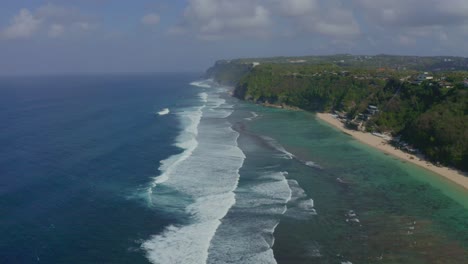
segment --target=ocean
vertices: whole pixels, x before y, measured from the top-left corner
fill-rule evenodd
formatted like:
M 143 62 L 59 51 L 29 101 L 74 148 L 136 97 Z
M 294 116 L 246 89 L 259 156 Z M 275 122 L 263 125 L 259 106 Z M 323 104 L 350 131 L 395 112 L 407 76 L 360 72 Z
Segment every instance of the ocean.
M 85 75 L 18 77 L 0 77 L 0 263 L 375 263 L 466 263 L 468 259 L 468 193 L 419 168 L 407 164 L 362 145 L 316 119 L 312 113 L 266 108 L 235 99 L 229 96 L 230 87 L 220 86 L 209 80 L 200 80 L 198 74 L 175 73 L 169 74 Z

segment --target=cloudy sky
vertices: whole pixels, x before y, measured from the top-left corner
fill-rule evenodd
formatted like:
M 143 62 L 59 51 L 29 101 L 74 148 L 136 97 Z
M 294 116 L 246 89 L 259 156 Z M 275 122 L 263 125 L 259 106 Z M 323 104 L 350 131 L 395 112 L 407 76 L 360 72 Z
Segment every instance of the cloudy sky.
M 0 75 L 84 72 L 146 72 L 169 71 L 202 71 L 217 59 L 226 58 L 289 55 L 308 55 L 342 53 L 363 54 L 445 55 L 468 56 L 468 0 L 209 0 L 0 0 Z

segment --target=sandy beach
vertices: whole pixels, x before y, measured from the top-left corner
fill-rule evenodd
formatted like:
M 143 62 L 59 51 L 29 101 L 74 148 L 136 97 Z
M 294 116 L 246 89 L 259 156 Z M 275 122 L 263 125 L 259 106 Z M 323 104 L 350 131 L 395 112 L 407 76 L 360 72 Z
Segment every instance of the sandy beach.
M 385 139 L 375 136 L 370 133 L 366 133 L 345 128 L 343 123 L 328 113 L 317 113 L 317 117 L 321 120 L 329 124 L 350 135 L 359 141 L 400 159 L 414 164 L 431 171 L 461 186 L 466 190 L 468 190 L 468 178 L 458 171 L 447 167 L 438 167 L 416 156 L 397 149 L 388 143 Z

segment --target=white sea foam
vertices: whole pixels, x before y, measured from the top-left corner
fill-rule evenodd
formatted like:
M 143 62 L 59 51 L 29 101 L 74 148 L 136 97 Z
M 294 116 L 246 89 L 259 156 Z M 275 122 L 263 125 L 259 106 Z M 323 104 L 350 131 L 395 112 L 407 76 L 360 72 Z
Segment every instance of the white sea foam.
M 305 165 L 309 167 L 315 168 L 318 169 L 323 169 L 320 165 L 312 161 L 304 161 L 299 159 L 293 154 L 289 152 L 279 143 L 274 139 L 270 137 L 266 136 L 261 136 L 261 137 L 269 146 L 282 153 L 281 156 L 282 157 L 286 159 L 296 159 Z
M 268 175 L 266 179 L 284 181 L 288 187 L 290 193 L 285 206 L 281 213 L 288 217 L 299 219 L 308 219 L 317 214 L 317 213 L 314 207 L 314 201 L 309 197 L 296 180 L 288 179 L 285 177 L 289 174 L 284 171 L 278 179 L 278 174 Z M 315 168 L 322 169 L 319 165 L 311 161 L 303 161 L 301 160 L 293 154 L 289 152 L 273 138 L 262 136 L 263 139 L 270 147 L 283 154 L 279 157 L 287 159 L 295 159 L 307 166 Z M 272 236 L 271 245 L 274 245 L 274 231 L 279 222 L 277 222 L 274 226 L 271 232 Z M 275 192 L 282 193 L 272 188 L 268 188 Z M 260 200 L 259 203 L 264 203 L 265 201 Z M 320 254 L 318 247 L 316 251 Z M 265 179 L 263 176 L 261 179 Z
M 198 133 L 198 126 L 200 122 L 202 115 L 202 109 L 206 106 L 204 105 L 199 107 L 195 107 L 178 113 L 178 116 L 185 129 L 177 136 L 175 145 L 183 150 L 181 154 L 174 155 L 165 160 L 161 161 L 159 169 L 162 173 L 156 177 L 148 189 L 148 198 L 150 203 L 152 203 L 152 197 L 154 188 L 159 184 L 167 181 L 174 170 L 178 165 L 191 156 L 193 152 L 198 145 L 196 137 Z
M 288 159 L 292 159 L 295 158 L 295 155 L 289 152 L 280 144 L 274 139 L 270 137 L 265 136 L 261 136 L 268 144 L 271 147 L 284 154 L 284 158 Z
M 164 231 L 149 238 L 141 244 L 149 260 L 153 263 L 276 263 L 272 248 L 274 244 L 274 232 L 279 223 L 281 215 L 288 214 L 290 203 L 293 208 L 305 210 L 310 213 L 313 209 L 313 200 L 307 197 L 304 191 L 287 179 L 287 172 L 267 172 L 259 176 L 259 180 L 238 188 L 239 171 L 246 157 L 236 143 L 239 135 L 225 118 L 232 114 L 233 107 L 219 96 L 226 91 L 204 83 L 193 83 L 197 86 L 216 89 L 204 90 L 199 96 L 202 106 L 190 108 L 176 113 L 184 129 L 176 139 L 176 144 L 184 151 L 161 162 L 160 169 L 161 175 L 155 178 L 148 191 L 151 204 L 162 207 L 179 206 L 185 214 L 190 216 L 186 223 L 167 227 Z M 166 189 L 187 196 L 183 204 L 171 204 L 171 199 L 158 193 Z M 271 138 L 265 138 L 271 147 L 282 153 L 284 159 L 292 159 L 296 157 Z M 278 169 L 269 166 L 267 170 Z
M 160 169 L 163 173 L 158 176 L 150 187 L 149 196 L 154 198 L 152 203 L 158 203 L 158 185 L 169 188 L 190 197 L 194 201 L 185 207 L 185 212 L 190 216 L 191 222 L 185 225 L 168 227 L 161 233 L 153 236 L 142 244 L 148 258 L 153 263 L 206 263 L 208 256 L 208 250 L 212 239 L 223 218 L 236 201 L 234 191 L 237 187 L 239 178 L 239 170 L 242 166 L 245 157 L 242 151 L 237 146 L 238 133 L 232 129 L 230 123 L 224 118 L 232 112 L 221 108 L 225 101 L 216 94 L 204 92 L 199 95 L 204 106 L 183 112 L 179 115 L 181 122 L 185 128 L 178 138 L 176 145 L 184 149 L 182 153 L 171 157 L 161 163 Z
M 212 88 L 214 84 L 214 83 L 213 79 L 208 79 L 204 80 L 196 81 L 190 83 L 190 85 L 191 85 L 203 88 Z
M 233 110 L 232 105 L 226 104 L 226 100 L 219 97 L 219 95 L 215 94 L 213 95 L 209 95 L 209 102 L 207 106 L 209 107 L 209 111 L 205 111 L 205 117 L 210 118 L 222 118 L 220 119 L 226 118 L 232 114 Z
M 280 217 L 286 210 L 286 205 L 291 198 L 292 194 L 286 179 L 287 172 L 266 172 L 259 176 L 259 181 L 253 181 L 240 187 L 236 191 L 237 198 L 235 206 L 229 211 L 233 213 L 226 216 L 217 231 L 212 241 L 209 252 L 208 263 L 268 263 L 272 264 L 276 263 L 272 248 L 274 244 L 274 232 L 280 221 Z
M 205 92 L 203 92 L 199 94 L 200 99 L 201 97 L 202 102 L 206 103 L 208 99 L 208 94 Z
M 307 161 L 303 163 L 306 164 L 304 165 L 314 168 L 319 169 L 323 169 L 321 166 L 316 163 L 312 161 Z
M 245 118 L 245 120 L 250 121 L 251 121 L 258 117 L 259 115 L 255 112 L 249 112 L 253 115 L 251 117 Z
M 268 171 L 277 167 L 268 164 L 263 169 L 267 171 L 255 177 L 255 171 L 252 176 L 256 179 L 245 183 L 236 190 L 236 202 L 219 226 L 211 243 L 208 258 L 208 263 L 276 263 L 272 249 L 275 242 L 274 232 L 279 224 L 282 214 L 292 215 L 296 214 L 302 219 L 316 214 L 313 202 L 295 180 L 287 180 L 288 172 L 274 172 Z M 287 151 L 272 138 L 262 137 L 271 148 L 283 154 L 282 158 L 292 159 L 296 157 Z
M 169 114 L 170 112 L 169 108 L 165 108 L 160 111 L 156 113 L 160 116 L 161 116 Z
M 289 179 L 288 184 L 292 192 L 292 196 L 288 204 L 288 210 L 286 214 L 289 217 L 297 218 L 301 219 L 308 218 L 314 215 L 318 215 L 314 207 L 314 200 L 309 197 L 296 180 Z
M 219 225 L 218 220 L 215 220 L 207 222 L 195 223 L 190 225 L 179 227 L 171 226 L 166 229 L 163 234 L 154 236 L 142 244 L 142 248 L 147 252 L 146 257 L 153 263 L 172 263 L 176 264 L 195 263 L 205 263 L 208 256 L 207 250 L 209 246 L 209 240 L 202 238 L 207 237 L 212 237 L 216 230 L 212 227 Z
M 270 209 L 269 213 L 283 214 L 285 209 L 283 205 L 285 206 L 287 202 L 291 199 L 292 194 L 290 189 L 286 178 L 287 172 L 268 172 L 263 175 L 258 179 L 266 180 L 248 187 L 249 188 L 244 191 L 249 193 L 249 197 L 252 197 L 252 199 L 243 199 L 241 202 L 240 200 L 236 203 L 236 207 L 243 208 L 253 208 L 261 206 L 270 205 L 276 205 L 280 204 L 280 207 Z

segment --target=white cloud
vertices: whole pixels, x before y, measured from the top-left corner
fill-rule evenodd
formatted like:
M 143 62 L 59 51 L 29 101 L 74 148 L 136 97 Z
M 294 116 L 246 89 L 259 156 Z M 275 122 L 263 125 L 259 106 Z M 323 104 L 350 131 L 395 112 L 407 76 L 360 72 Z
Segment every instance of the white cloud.
M 72 27 L 85 31 L 89 30 L 90 28 L 91 30 L 92 25 L 90 23 L 86 22 L 76 22 L 72 24 Z
M 11 20 L 11 25 L 6 28 L 3 32 L 3 36 L 8 39 L 25 38 L 32 36 L 39 28 L 43 20 L 37 18 L 27 9 L 21 9 L 17 15 L 13 17 L 12 22 Z
M 239 0 L 235 1 L 229 0 L 189 0 L 183 16 L 183 21 L 169 32 L 194 32 L 203 39 L 218 39 L 228 37 L 240 37 L 244 36 L 255 37 L 314 34 L 328 37 L 348 39 L 357 36 L 361 33 L 359 24 L 356 20 L 352 11 L 343 8 L 340 1 L 331 1 L 326 2 L 318 0 Z
M 318 0 L 291 0 L 287 1 L 281 0 L 277 0 L 280 12 L 284 15 L 291 16 L 298 16 L 311 15 L 319 10 L 319 5 Z
M 370 32 L 380 38 L 384 37 L 380 34 L 385 34 L 392 37 L 394 42 L 402 46 L 423 46 L 429 43 L 434 47 L 441 46 L 445 46 L 452 42 L 464 45 L 460 43 L 466 42 L 466 36 L 463 28 L 468 27 L 468 1 L 464 0 L 394 0 L 390 1 L 380 0 L 352 0 L 359 8 L 362 17 L 364 18 Z M 465 38 L 465 42 L 459 40 Z
M 28 38 L 34 35 L 41 36 L 41 35 L 55 38 L 62 35 L 67 34 L 77 33 L 90 30 L 94 26 L 76 9 L 62 7 L 50 4 L 42 6 L 31 12 L 29 9 L 21 9 L 18 14 L 13 17 L 9 26 L 0 31 L 0 36 L 4 39 L 9 39 Z
M 229 36 L 263 36 L 267 35 L 271 25 L 270 11 L 259 2 L 261 1 L 241 0 L 234 1 L 228 0 L 189 0 L 188 5 L 184 12 L 182 24 L 175 28 L 184 28 L 188 31 L 194 32 L 199 37 L 206 39 L 214 39 Z
M 368 18 L 370 23 L 378 23 L 386 26 L 399 27 L 411 27 L 442 26 L 447 26 L 460 25 L 468 23 L 468 1 L 464 0 L 446 0 L 442 1 L 438 0 L 394 0 L 390 1 L 382 0 L 353 0 L 356 4 L 362 8 L 362 14 Z
M 468 14 L 468 1 L 464 0 L 446 0 L 444 1 L 437 1 L 435 2 L 436 8 L 445 13 L 454 15 L 458 16 L 462 16 L 466 18 L 467 18 Z
M 77 16 L 79 16 L 79 11 L 75 9 L 71 8 L 67 8 L 48 3 L 48 4 L 41 6 L 37 9 L 35 13 L 38 17 L 43 18 L 49 20 L 72 20 L 76 19 Z
M 53 24 L 51 25 L 50 25 L 48 33 L 49 36 L 54 38 L 59 36 L 63 34 L 65 30 L 65 27 L 63 25 L 59 24 Z
M 182 35 L 186 33 L 186 28 L 180 25 L 176 25 L 169 28 L 166 33 L 169 35 L 175 36 Z
M 358 25 L 353 21 L 349 24 L 327 23 L 329 22 L 318 22 L 315 26 L 317 32 L 327 36 L 334 37 L 341 37 L 343 38 L 354 37 L 360 34 L 360 30 Z
M 333 41 L 349 40 L 360 35 L 361 31 L 360 26 L 356 19 L 353 11 L 349 9 L 344 8 L 340 1 L 332 0 L 327 1 L 311 0 L 298 0 L 286 1 L 276 0 L 276 4 L 277 16 L 284 18 L 292 24 L 290 28 L 296 31 L 295 35 L 305 35 L 303 34 L 322 36 L 333 39 Z
M 157 25 L 160 21 L 160 16 L 158 14 L 154 13 L 151 13 L 147 14 L 141 18 L 141 23 L 145 25 Z
M 324 36 L 333 38 L 336 42 L 337 39 L 346 39 L 353 38 L 360 35 L 361 33 L 360 27 L 355 18 L 353 12 L 345 9 L 334 6 L 326 8 L 322 8 L 320 11 L 320 14 L 299 18 L 299 25 L 303 27 L 307 31 L 311 33 L 317 33 Z
M 401 45 L 414 45 L 416 44 L 416 40 L 412 37 L 405 35 L 399 35 L 397 40 L 399 41 L 397 43 Z

